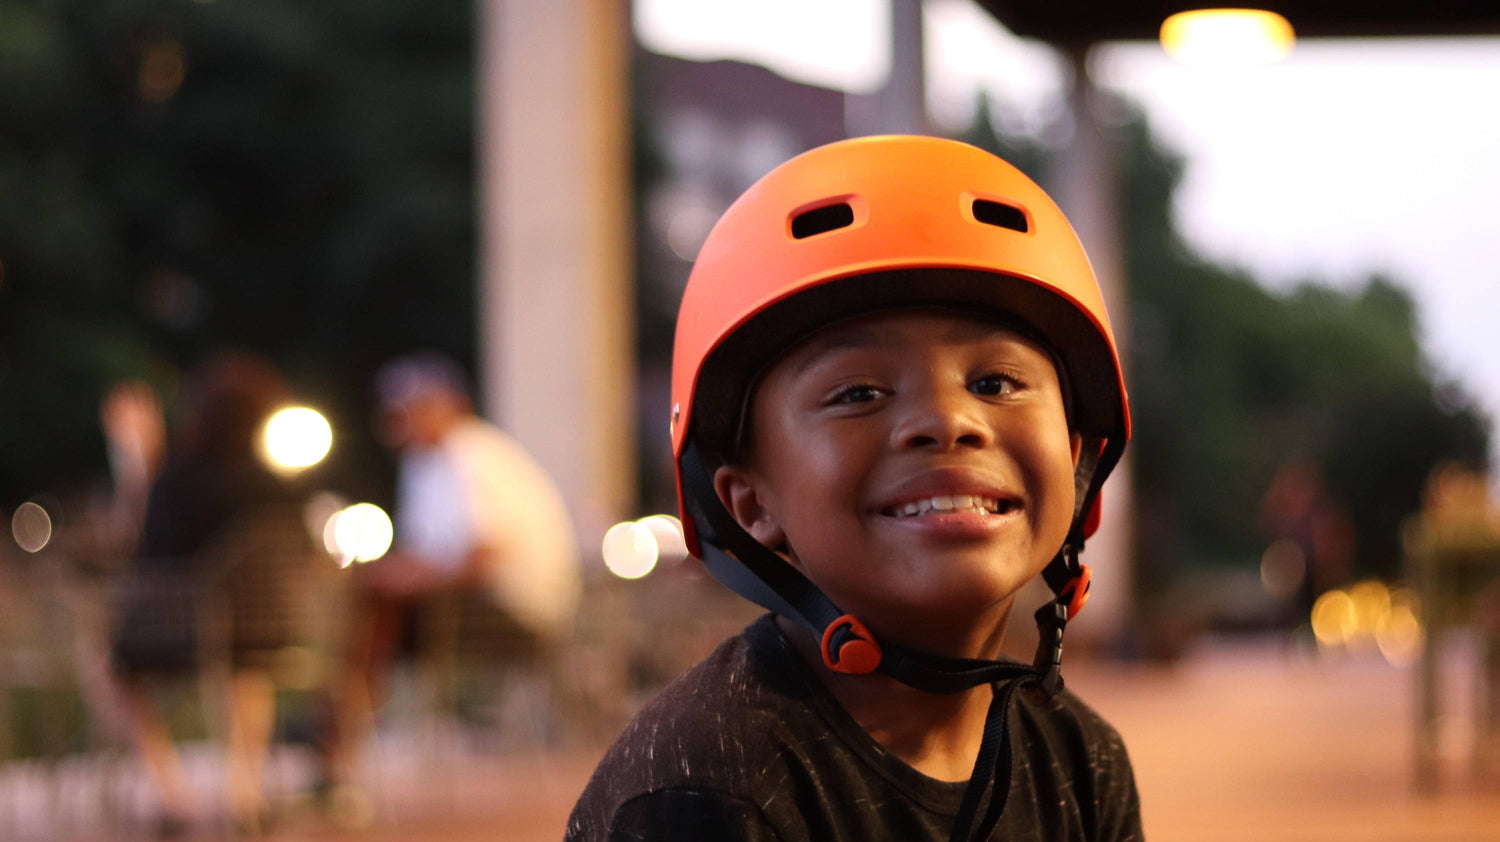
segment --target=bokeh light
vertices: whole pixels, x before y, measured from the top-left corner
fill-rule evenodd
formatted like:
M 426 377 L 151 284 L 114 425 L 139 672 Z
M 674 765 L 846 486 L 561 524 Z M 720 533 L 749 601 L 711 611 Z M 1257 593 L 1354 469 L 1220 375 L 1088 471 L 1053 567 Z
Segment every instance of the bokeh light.
M 636 522 L 651 532 L 657 546 L 660 563 L 678 563 L 688 556 L 682 524 L 677 517 L 665 514 L 659 514 L 642 518 Z
M 302 514 L 304 528 L 313 540 L 321 542 L 327 552 L 331 555 L 339 555 L 337 547 L 333 542 L 333 536 L 329 525 L 338 513 L 349 506 L 350 502 L 340 494 L 326 490 L 320 490 L 309 497 L 303 505 Z
M 384 556 L 393 544 L 394 532 L 392 521 L 383 509 L 371 503 L 357 503 L 338 512 L 329 519 L 324 531 L 325 547 L 340 559 L 343 567 L 355 562 L 368 562 Z
M 288 407 L 274 413 L 264 427 L 262 438 L 262 452 L 269 465 L 276 471 L 291 472 L 307 468 L 320 462 L 330 451 L 332 444 L 332 430 L 327 420 L 316 410 L 305 407 Z
M 690 262 L 695 260 L 711 228 L 720 215 L 712 209 L 702 205 L 689 205 L 678 210 L 669 222 L 666 239 L 670 248 L 680 259 Z
M 1173 14 L 1163 22 L 1160 32 L 1160 41 L 1167 54 L 1180 63 L 1202 66 L 1236 66 L 1266 64 L 1281 60 L 1290 53 L 1296 37 L 1291 24 L 1281 15 L 1266 10 L 1221 8 L 1189 11 Z
M 1355 618 L 1355 634 L 1350 644 L 1361 645 L 1374 642 L 1375 635 L 1385 623 L 1390 613 L 1391 605 L 1389 589 L 1380 581 L 1368 580 L 1353 585 L 1348 592 L 1353 606 Z
M 660 549 L 655 537 L 650 529 L 638 522 L 622 522 L 611 527 L 604 536 L 602 549 L 605 565 L 614 575 L 627 579 L 638 579 L 650 573 L 655 567 L 660 555 Z
M 1419 617 L 1419 610 L 1415 595 L 1398 589 L 1392 593 L 1392 604 L 1384 622 L 1376 632 L 1376 643 L 1384 658 L 1393 665 L 1405 667 L 1414 665 L 1420 659 L 1425 641 L 1425 636 Z
M 1348 593 L 1341 590 L 1333 590 L 1323 594 L 1316 600 L 1312 610 L 1311 620 L 1314 633 L 1320 645 L 1333 648 L 1343 647 L 1356 628 L 1356 614 L 1354 604 Z
M 1304 553 L 1295 542 L 1283 539 L 1272 543 L 1262 555 L 1260 572 L 1263 587 L 1268 594 L 1275 597 L 1286 597 L 1292 595 L 1302 584 L 1306 575 L 1306 563 Z
M 1419 660 L 1425 640 L 1425 634 L 1420 617 L 1419 599 L 1413 590 L 1400 587 L 1393 588 L 1378 580 L 1364 580 L 1344 589 L 1331 590 L 1319 597 L 1312 610 L 1311 621 L 1320 649 L 1329 652 L 1341 651 L 1355 653 L 1377 650 L 1386 661 L 1398 667 L 1411 666 Z
M 50 542 L 53 532 L 52 518 L 42 506 L 34 502 L 27 502 L 22 504 L 14 511 L 12 519 L 12 535 L 17 544 L 28 553 L 36 553 L 43 549 Z
M 141 97 L 148 102 L 161 103 L 173 96 L 179 89 L 185 77 L 186 61 L 182 45 L 173 39 L 148 45 L 142 57 L 138 77 L 138 84 Z

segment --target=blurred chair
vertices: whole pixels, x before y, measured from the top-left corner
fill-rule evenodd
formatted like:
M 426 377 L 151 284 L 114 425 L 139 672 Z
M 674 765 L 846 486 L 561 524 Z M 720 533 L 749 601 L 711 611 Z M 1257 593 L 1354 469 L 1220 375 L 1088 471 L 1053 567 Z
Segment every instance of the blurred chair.
M 497 747 L 549 747 L 562 735 L 570 705 L 564 661 L 569 641 L 565 637 L 546 638 L 525 628 L 481 591 L 453 591 L 428 599 L 419 616 L 417 664 L 418 676 L 430 711 L 441 719 L 447 719 L 476 738 L 477 742 Z
M 1425 636 L 1418 683 L 1415 785 L 1424 792 L 1436 789 L 1440 782 L 1439 766 L 1442 666 L 1445 651 L 1460 631 L 1471 633 L 1477 646 L 1473 707 L 1473 739 L 1469 752 L 1474 777 L 1500 779 L 1500 523 L 1485 500 L 1483 478 L 1467 479 L 1455 476 L 1452 465 L 1434 474 L 1423 512 L 1410 518 L 1402 529 L 1409 578 L 1417 584 L 1421 601 L 1421 618 Z
M 266 666 L 276 675 L 278 686 L 291 689 L 314 686 L 325 678 L 341 638 L 345 609 L 346 573 L 325 550 L 315 544 L 300 512 L 285 507 L 267 506 L 233 522 L 207 551 L 206 579 L 197 619 L 205 633 L 207 663 L 227 663 L 233 642 L 267 652 Z
M 235 694 L 213 708 L 222 714 L 232 710 L 249 711 L 238 731 L 227 717 L 213 723 L 215 736 L 224 744 L 231 789 L 238 775 L 247 785 L 263 787 L 267 754 L 272 747 L 305 738 L 319 727 L 313 721 L 327 718 L 324 703 L 338 653 L 346 610 L 344 572 L 326 551 L 314 544 L 299 512 L 284 506 L 265 506 L 235 520 L 208 549 L 204 569 L 207 579 L 197 606 L 203 673 L 219 693 Z M 266 789 L 272 798 L 287 794 L 292 785 L 281 779 Z

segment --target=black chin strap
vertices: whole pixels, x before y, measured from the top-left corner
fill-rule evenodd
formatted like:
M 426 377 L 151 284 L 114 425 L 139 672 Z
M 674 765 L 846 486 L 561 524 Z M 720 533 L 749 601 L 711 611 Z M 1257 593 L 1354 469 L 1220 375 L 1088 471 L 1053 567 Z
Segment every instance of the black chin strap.
M 1005 809 L 1011 781 L 1012 755 L 1007 713 L 1013 697 L 1022 685 L 1037 687 L 1050 696 L 1062 687 L 1060 668 L 1064 628 L 1083 602 L 1087 591 L 1087 569 L 1077 562 L 1082 530 L 1076 526 L 1063 550 L 1048 565 L 1043 575 L 1058 596 L 1035 612 L 1040 637 L 1033 665 L 935 655 L 876 640 L 857 618 L 845 613 L 797 569 L 749 535 L 720 503 L 695 444 L 689 444 L 681 459 L 683 498 L 696 529 L 705 568 L 720 582 L 743 597 L 805 627 L 821 640 L 822 660 L 834 671 L 856 674 L 878 671 L 921 691 L 949 695 L 989 683 L 993 691 L 979 752 L 950 837 L 950 842 L 987 838 Z M 977 813 L 992 782 L 994 786 L 982 818 Z

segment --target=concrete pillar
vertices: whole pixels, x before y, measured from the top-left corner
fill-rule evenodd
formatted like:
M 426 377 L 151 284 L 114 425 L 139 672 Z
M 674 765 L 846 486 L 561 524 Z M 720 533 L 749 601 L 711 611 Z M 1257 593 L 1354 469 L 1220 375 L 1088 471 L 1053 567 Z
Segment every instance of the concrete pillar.
M 925 99 L 925 56 L 922 0 L 890 0 L 890 24 L 891 68 L 886 84 L 874 94 L 850 94 L 846 96 L 846 133 L 851 136 L 897 133 L 925 134 L 930 132 Z
M 527 447 L 557 481 L 575 516 L 587 558 L 595 555 L 606 527 L 630 513 L 635 500 L 633 317 L 630 241 L 628 85 L 631 30 L 627 0 L 482 0 L 479 4 L 479 374 L 483 411 Z
M 1116 153 L 1106 125 L 1101 125 L 1102 95 L 1088 74 L 1088 47 L 1076 47 L 1067 53 L 1074 73 L 1069 105 L 1074 123 L 1073 140 L 1062 152 L 1052 179 L 1051 192 L 1078 233 L 1100 283 L 1115 336 L 1123 357 L 1129 345 L 1129 316 L 1126 295 Z M 1093 568 L 1092 596 L 1082 621 L 1068 631 L 1070 638 L 1092 640 L 1104 645 L 1118 638 L 1131 618 L 1134 565 L 1132 542 L 1133 518 L 1129 450 L 1102 491 L 1103 508 L 1100 529 L 1088 543 L 1082 560 Z

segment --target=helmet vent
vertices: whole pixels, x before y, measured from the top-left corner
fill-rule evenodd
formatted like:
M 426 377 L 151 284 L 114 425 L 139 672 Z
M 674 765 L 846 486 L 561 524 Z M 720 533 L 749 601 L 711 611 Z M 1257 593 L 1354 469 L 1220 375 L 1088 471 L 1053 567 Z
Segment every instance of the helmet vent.
M 1025 213 L 1019 208 L 991 200 L 975 199 L 972 206 L 973 217 L 979 222 L 1024 233 L 1030 231 Z
M 794 239 L 802 239 L 853 225 L 854 219 L 853 209 L 849 203 L 843 202 L 809 210 L 794 216 L 791 221 L 791 232 Z

